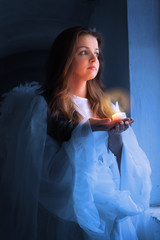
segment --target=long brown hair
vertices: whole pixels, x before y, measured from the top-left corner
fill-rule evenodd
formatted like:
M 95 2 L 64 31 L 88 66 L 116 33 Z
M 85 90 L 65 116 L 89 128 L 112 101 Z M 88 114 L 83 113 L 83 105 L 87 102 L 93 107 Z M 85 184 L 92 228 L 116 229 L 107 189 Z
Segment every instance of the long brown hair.
M 103 66 L 102 51 L 101 53 L 102 45 L 102 39 L 101 35 L 94 31 L 86 27 L 77 26 L 68 29 L 62 32 L 54 41 L 52 46 L 47 60 L 45 66 L 45 81 L 43 87 L 43 94 L 47 102 L 51 112 L 52 116 L 57 116 L 61 114 L 71 120 L 75 121 L 80 120 L 80 116 L 75 110 L 69 91 L 68 77 L 74 55 L 75 46 L 78 40 L 78 37 L 82 35 L 90 35 L 96 38 L 97 40 L 100 52 L 98 57 L 100 65 L 99 70 L 95 78 L 87 82 L 87 97 L 89 101 L 91 109 L 95 117 L 102 118 L 109 117 L 113 114 L 113 110 L 111 109 L 110 105 L 103 101 L 105 93 L 105 90 L 101 80 L 102 70 Z

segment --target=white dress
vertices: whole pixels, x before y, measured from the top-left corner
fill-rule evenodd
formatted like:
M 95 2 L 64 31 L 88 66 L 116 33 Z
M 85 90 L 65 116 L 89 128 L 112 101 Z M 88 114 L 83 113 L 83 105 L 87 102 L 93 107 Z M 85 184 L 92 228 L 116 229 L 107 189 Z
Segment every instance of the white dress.
M 141 239 L 146 240 L 155 239 L 151 226 L 152 220 L 145 212 L 149 206 L 150 193 L 151 189 L 150 174 L 151 172 L 149 162 L 145 154 L 138 145 L 136 138 L 131 127 L 122 133 L 123 145 L 121 160 L 121 176 L 120 176 L 116 159 L 112 153 L 107 150 L 108 140 L 108 136 L 107 132 L 92 132 L 88 120 L 92 115 L 87 99 L 73 96 L 76 109 L 84 118 L 80 124 L 73 130 L 72 135 L 69 141 L 65 141 L 61 145 L 47 134 L 47 106 L 45 100 L 40 96 L 35 95 L 36 84 L 32 86 L 28 85 L 14 89 L 7 96 L 2 105 L 0 123 L 4 127 L 0 130 L 1 135 L 0 139 L 2 148 L 0 155 L 1 159 L 1 173 L 0 190 L 2 194 L 0 200 L 0 213 L 2 217 L 0 224 L 0 239 L 33 240 L 37 239 L 54 240 L 79 240 L 95 239 L 108 240 L 132 240 Z M 39 232 L 37 236 L 37 221 L 39 228 Z

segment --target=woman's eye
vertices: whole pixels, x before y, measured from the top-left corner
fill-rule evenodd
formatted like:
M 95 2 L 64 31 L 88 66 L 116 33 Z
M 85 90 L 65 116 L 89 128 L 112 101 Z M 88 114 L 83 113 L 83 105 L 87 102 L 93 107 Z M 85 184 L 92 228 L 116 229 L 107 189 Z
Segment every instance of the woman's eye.
M 80 54 L 81 55 L 86 55 L 87 53 L 87 51 L 83 50 L 85 51 L 81 51 Z
M 99 56 L 99 52 L 95 52 L 96 57 L 98 57 Z
M 84 50 L 80 52 L 79 55 L 85 55 L 90 54 L 85 50 Z M 99 53 L 99 52 L 95 52 L 94 54 L 98 59 Z

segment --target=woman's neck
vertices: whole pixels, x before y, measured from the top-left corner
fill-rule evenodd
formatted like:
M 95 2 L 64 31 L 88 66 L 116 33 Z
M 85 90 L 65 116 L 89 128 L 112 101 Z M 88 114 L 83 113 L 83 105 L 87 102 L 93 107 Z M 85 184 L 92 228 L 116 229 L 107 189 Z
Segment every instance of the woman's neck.
M 88 97 L 87 96 L 87 87 L 86 82 L 82 82 L 84 83 L 78 83 L 80 84 L 75 83 L 77 84 L 72 84 L 70 87 L 70 93 L 73 93 L 71 94 L 84 98 Z

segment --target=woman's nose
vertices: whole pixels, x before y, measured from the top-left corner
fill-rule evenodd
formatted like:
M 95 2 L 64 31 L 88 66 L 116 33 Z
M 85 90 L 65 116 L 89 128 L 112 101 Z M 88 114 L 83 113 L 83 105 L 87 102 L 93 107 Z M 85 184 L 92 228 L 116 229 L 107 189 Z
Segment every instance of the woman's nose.
M 95 61 L 96 60 L 96 56 L 93 54 L 91 54 L 90 61 Z

